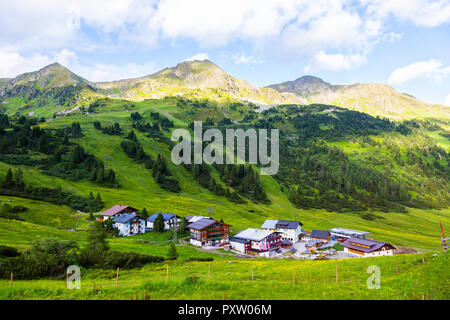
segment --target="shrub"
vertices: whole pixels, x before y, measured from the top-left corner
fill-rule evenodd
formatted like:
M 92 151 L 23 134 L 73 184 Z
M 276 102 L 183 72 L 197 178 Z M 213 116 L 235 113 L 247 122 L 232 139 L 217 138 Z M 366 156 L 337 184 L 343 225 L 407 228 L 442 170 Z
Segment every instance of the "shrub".
M 207 262 L 215 260 L 211 257 L 192 257 L 190 258 L 184 259 L 185 262 L 195 262 L 193 261 L 202 262 Z
M 0 257 L 15 257 L 19 255 L 20 255 L 17 249 L 13 247 L 11 247 L 4 245 L 0 245 Z

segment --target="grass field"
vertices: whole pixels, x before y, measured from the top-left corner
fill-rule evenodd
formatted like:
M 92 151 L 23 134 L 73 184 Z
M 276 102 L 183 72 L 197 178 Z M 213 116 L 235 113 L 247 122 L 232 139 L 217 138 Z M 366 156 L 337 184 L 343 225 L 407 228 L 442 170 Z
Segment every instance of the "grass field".
M 65 288 L 65 279 L 22 281 L 14 281 L 11 288 L 9 280 L 0 280 L 0 299 L 145 299 L 156 300 L 179 299 L 281 299 L 285 300 L 298 299 L 450 299 L 450 284 L 449 255 L 444 253 L 434 256 L 430 253 L 425 255 L 424 266 L 420 255 L 403 255 L 375 258 L 315 261 L 308 260 L 228 259 L 209 262 L 187 262 L 182 260 L 148 265 L 138 270 L 120 270 L 118 287 L 116 287 L 116 270 L 97 270 L 81 271 L 81 290 Z M 372 265 L 380 267 L 380 289 L 368 289 L 367 280 L 372 278 Z M 336 265 L 338 275 L 336 280 Z M 167 283 L 167 270 L 169 270 Z

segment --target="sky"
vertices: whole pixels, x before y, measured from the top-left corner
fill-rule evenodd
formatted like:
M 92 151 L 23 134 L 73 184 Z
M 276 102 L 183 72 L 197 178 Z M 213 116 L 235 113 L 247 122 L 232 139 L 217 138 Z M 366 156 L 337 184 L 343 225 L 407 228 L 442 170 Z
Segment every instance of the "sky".
M 303 75 L 315 75 L 332 84 L 344 84 L 378 82 L 389 84 L 399 91 L 407 93 L 427 102 L 450 105 L 450 0 L 281 0 L 77 0 L 0 0 L 0 78 L 14 77 L 22 73 L 36 70 L 56 61 L 91 81 L 108 81 L 147 75 L 186 60 L 209 59 L 235 78 L 248 80 L 252 85 L 263 86 L 295 79 Z

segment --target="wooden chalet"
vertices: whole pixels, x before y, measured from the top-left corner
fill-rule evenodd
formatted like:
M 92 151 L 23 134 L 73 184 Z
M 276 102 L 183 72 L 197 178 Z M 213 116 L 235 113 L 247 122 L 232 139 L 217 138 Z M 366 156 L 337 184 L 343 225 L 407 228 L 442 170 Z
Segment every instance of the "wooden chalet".
M 229 241 L 230 225 L 210 218 L 202 218 L 186 226 L 190 231 L 190 243 L 196 246 L 212 246 Z

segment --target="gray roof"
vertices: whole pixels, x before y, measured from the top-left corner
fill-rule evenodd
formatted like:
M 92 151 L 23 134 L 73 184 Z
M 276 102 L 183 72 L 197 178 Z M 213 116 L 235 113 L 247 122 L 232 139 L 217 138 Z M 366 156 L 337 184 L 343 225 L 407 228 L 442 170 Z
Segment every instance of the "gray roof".
M 333 228 L 331 229 L 330 230 L 331 234 L 346 236 L 350 238 L 351 237 L 361 237 L 366 236 L 371 234 L 370 232 L 354 230 L 350 229 L 342 228 Z
M 152 222 L 154 222 L 157 216 L 160 214 L 163 216 L 164 221 L 167 221 L 177 216 L 175 214 L 165 213 L 163 213 L 159 212 L 154 214 L 147 219 L 147 221 Z
M 126 223 L 130 220 L 135 217 L 141 218 L 134 213 L 124 213 L 126 214 L 122 214 L 118 217 L 113 220 L 114 222 L 119 223 Z
M 323 239 L 328 239 L 329 235 L 330 235 L 329 231 L 321 230 L 312 230 L 311 233 L 310 237 L 312 238 Z
M 274 229 L 277 227 L 275 227 L 277 222 L 279 221 L 277 220 L 266 220 L 261 227 L 263 229 Z
M 300 226 L 302 225 L 300 222 L 296 221 L 290 221 L 282 220 L 278 220 L 278 221 L 276 224 L 276 228 L 289 229 L 297 229 L 300 224 Z
M 275 232 L 271 231 L 270 231 L 253 228 L 249 228 L 234 236 L 235 238 L 239 238 L 249 240 L 256 241 L 260 241 L 272 234 Z
M 344 247 L 345 247 L 368 253 L 375 251 L 376 251 L 387 245 L 388 246 L 394 248 L 393 246 L 388 243 L 379 241 L 366 239 L 356 238 L 351 238 L 340 244 Z M 359 244 L 362 245 L 367 246 L 370 248 L 363 247 L 354 244 Z
M 192 229 L 199 230 L 203 229 L 208 226 L 212 224 L 217 222 L 218 221 L 213 219 L 207 218 L 202 218 L 188 225 L 187 228 Z
M 266 220 L 261 227 L 261 229 L 274 229 L 278 228 L 285 229 L 297 229 L 300 224 L 301 227 L 302 223 L 297 221 L 277 220 Z

